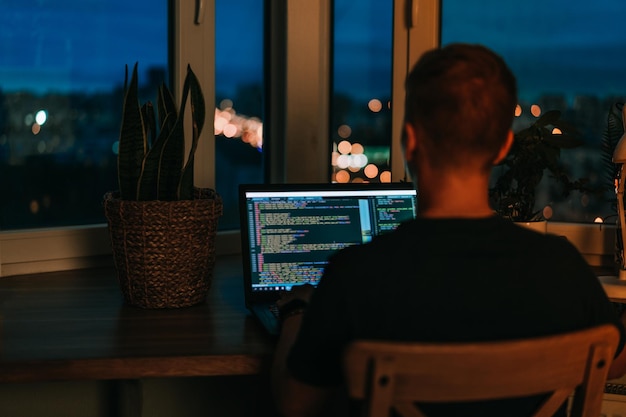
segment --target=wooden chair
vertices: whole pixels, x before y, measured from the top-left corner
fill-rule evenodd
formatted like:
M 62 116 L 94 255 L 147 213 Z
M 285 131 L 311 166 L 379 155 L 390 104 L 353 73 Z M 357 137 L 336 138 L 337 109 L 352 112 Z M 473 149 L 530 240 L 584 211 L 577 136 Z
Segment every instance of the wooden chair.
M 388 416 L 392 408 L 405 417 L 423 417 L 424 413 L 415 406 L 415 402 L 457 402 L 529 396 L 545 393 L 550 395 L 537 411 L 535 417 L 552 416 L 571 395 L 575 393 L 570 417 L 596 417 L 600 415 L 606 377 L 619 341 L 619 331 L 613 325 L 603 325 L 587 329 L 548 337 L 508 341 L 465 343 L 424 343 L 373 341 L 355 341 L 349 345 L 344 358 L 344 368 L 350 397 L 362 401 L 365 416 L 375 417 Z

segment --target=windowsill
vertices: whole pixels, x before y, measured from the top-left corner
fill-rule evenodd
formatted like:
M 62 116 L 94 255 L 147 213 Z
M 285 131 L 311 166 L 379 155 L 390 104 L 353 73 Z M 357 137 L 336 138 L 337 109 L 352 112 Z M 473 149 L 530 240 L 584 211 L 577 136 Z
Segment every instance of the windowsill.
M 614 265 L 615 242 L 616 225 L 612 224 L 596 223 L 587 223 L 589 224 L 575 223 L 548 222 L 547 232 L 566 237 L 580 252 L 591 266 L 598 267 L 610 267 Z
M 106 224 L 93 225 L 93 226 L 52 229 L 43 229 L 28 231 L 8 231 L 0 232 L 0 277 L 18 275 L 107 266 L 112 265 L 111 251 Z M 595 267 L 606 267 L 612 264 L 615 245 L 615 225 L 548 222 L 548 232 L 567 237 L 581 252 L 589 264 Z M 217 256 L 241 253 L 240 234 L 238 230 L 217 232 L 216 251 Z
M 99 224 L 90 226 L 44 229 L 28 231 L 8 231 L 0 232 L 0 277 L 107 266 L 113 265 L 110 243 L 106 224 Z M 219 231 L 216 240 L 216 256 L 241 253 L 239 230 Z

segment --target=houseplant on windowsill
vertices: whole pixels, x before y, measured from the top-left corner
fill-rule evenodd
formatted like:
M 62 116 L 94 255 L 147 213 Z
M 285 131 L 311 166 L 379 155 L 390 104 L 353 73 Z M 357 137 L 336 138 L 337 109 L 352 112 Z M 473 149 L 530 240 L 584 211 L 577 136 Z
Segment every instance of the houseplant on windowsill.
M 194 188 L 193 177 L 194 156 L 205 119 L 205 105 L 202 91 L 195 75 L 188 65 L 183 87 L 181 104 L 178 110 L 171 92 L 164 84 L 158 90 L 157 115 L 151 102 L 140 105 L 138 97 L 137 63 L 128 84 L 128 69 L 125 78 L 122 123 L 120 131 L 118 157 L 118 178 L 119 190 L 105 194 L 103 203 L 109 229 L 115 264 L 122 293 L 127 304 L 145 308 L 173 308 L 190 306 L 205 301 L 212 277 L 215 259 L 214 245 L 218 219 L 222 212 L 222 200 L 215 190 Z M 190 103 L 191 121 L 191 142 L 185 159 L 185 110 L 188 99 Z
M 572 180 L 559 162 L 561 149 L 579 147 L 583 143 L 577 130 L 561 119 L 559 111 L 553 110 L 545 113 L 529 126 L 515 133 L 514 143 L 508 155 L 494 171 L 494 176 L 489 193 L 492 206 L 497 213 L 516 222 L 533 222 L 545 220 L 543 210 L 535 210 L 536 190 L 545 174 L 549 174 L 562 188 L 562 195 L 565 197 L 575 190 L 586 192 L 592 190 L 588 188 L 586 179 L 580 179 Z

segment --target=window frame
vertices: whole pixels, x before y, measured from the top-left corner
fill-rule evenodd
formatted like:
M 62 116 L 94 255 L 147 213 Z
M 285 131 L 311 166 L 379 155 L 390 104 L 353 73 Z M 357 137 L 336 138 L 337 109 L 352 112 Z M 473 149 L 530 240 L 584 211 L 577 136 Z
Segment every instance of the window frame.
M 329 182 L 330 146 L 328 139 L 328 116 L 330 64 L 330 36 L 332 0 L 309 1 L 305 0 L 282 2 L 266 1 L 267 18 L 272 22 L 267 32 L 269 51 L 266 79 L 268 117 L 265 122 L 267 135 L 273 140 L 265 146 L 268 154 L 266 177 L 271 182 Z M 14 231 L 0 231 L 0 277 L 7 276 L 111 265 L 112 259 L 106 223 L 86 226 Z M 190 63 L 204 88 L 207 110 L 215 106 L 215 96 L 205 93 L 215 91 L 214 44 L 215 0 L 202 0 L 198 2 L 170 0 L 170 15 L 173 19 L 170 37 L 175 96 L 179 97 L 186 66 Z M 439 44 L 440 0 L 393 0 L 394 11 L 392 103 L 393 109 L 404 109 L 404 80 L 412 64 L 422 52 Z M 610 226 L 563 224 L 549 224 L 549 230 L 571 237 L 582 252 L 596 264 L 605 263 L 611 256 L 614 228 Z M 214 149 L 215 138 L 211 129 L 204 129 L 196 154 L 195 175 L 197 186 L 215 188 Z M 391 156 L 393 182 L 406 178 L 400 142 L 403 115 L 401 110 L 393 112 Z M 217 232 L 216 251 L 218 256 L 241 253 L 239 230 Z M 207 112 L 206 126 L 213 126 L 213 112 Z M 303 160 L 298 158 L 304 149 L 310 157 Z M 203 14 L 196 11 L 202 4 Z

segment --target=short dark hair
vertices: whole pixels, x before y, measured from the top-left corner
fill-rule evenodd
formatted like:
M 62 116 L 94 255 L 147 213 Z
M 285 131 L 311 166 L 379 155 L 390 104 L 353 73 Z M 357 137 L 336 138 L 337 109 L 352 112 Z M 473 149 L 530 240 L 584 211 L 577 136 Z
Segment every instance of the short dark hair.
M 434 149 L 431 156 L 437 160 L 433 161 L 444 166 L 449 163 L 457 165 L 466 161 L 473 157 L 481 159 L 486 168 L 495 157 L 512 125 L 517 99 L 517 88 L 515 76 L 501 57 L 484 46 L 456 43 L 428 51 L 422 55 L 409 74 L 406 81 L 405 120 L 429 139 Z

